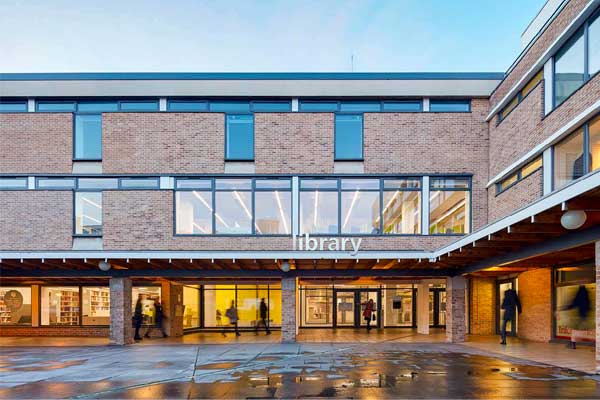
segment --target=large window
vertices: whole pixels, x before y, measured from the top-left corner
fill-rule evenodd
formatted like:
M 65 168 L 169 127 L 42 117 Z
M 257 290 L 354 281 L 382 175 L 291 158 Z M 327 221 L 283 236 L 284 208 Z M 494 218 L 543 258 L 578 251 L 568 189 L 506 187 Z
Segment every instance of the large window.
M 64 287 L 42 287 L 40 296 L 41 300 L 41 325 L 80 325 L 80 304 L 79 287 L 75 286 L 66 286 Z
M 430 185 L 430 234 L 465 234 L 470 232 L 470 181 L 465 178 L 431 178 Z
M 333 326 L 333 290 L 331 286 L 327 287 L 315 288 L 300 287 L 301 315 L 301 326 L 313 326 L 317 327 L 322 326 Z
M 554 189 L 559 189 L 590 172 L 600 168 L 600 115 L 584 125 L 555 146 L 553 150 L 554 158 Z M 583 151 L 587 145 L 589 151 Z
M 587 81 L 600 69 L 600 30 L 599 13 L 597 12 L 567 41 L 554 57 L 554 107 L 558 106 Z
M 291 235 L 291 178 L 279 179 L 258 178 L 252 179 L 231 178 L 227 179 L 177 179 L 176 206 L 176 233 L 187 235 L 221 234 L 246 235 L 252 234 L 261 235 Z
M 421 234 L 421 181 L 417 179 L 385 179 L 383 190 L 383 234 Z
M 101 160 L 102 156 L 102 118 L 101 114 L 79 114 L 75 116 L 75 133 L 74 160 Z
M 555 337 L 563 339 L 570 339 L 571 335 L 571 329 L 576 326 L 582 333 L 582 339 L 592 342 L 595 340 L 595 301 L 596 290 L 595 269 L 593 265 L 579 265 L 562 267 L 555 270 L 555 313 L 556 317 L 555 330 Z M 586 290 L 592 306 L 587 315 L 583 319 L 579 316 L 576 308 L 570 308 L 579 290 Z
M 414 302 L 413 295 L 413 284 L 402 284 L 400 285 L 386 285 L 383 294 L 384 311 L 383 315 L 384 319 L 384 326 L 413 326 L 413 306 Z
M 226 115 L 226 159 L 231 160 L 250 161 L 254 159 L 254 117 L 251 113 L 244 115 Z
M 341 209 L 342 215 L 341 234 L 376 234 L 380 233 L 380 179 L 341 179 Z
M 0 288 L 0 325 L 30 325 L 31 323 L 32 314 L 31 287 L 10 287 L 4 286 Z
M 200 303 L 200 289 L 199 285 L 189 285 L 183 286 L 183 303 L 184 307 L 183 318 L 183 328 L 186 329 L 198 328 L 201 326 Z
M 110 325 L 110 287 L 82 287 L 82 325 Z
M 335 160 L 363 160 L 363 115 L 339 114 L 335 116 Z
M 74 235 L 95 236 L 102 236 L 102 192 L 75 192 L 75 224 Z
M 338 234 L 339 222 L 338 224 L 339 217 L 338 212 L 339 208 L 338 195 L 338 179 L 302 179 L 300 185 L 300 231 L 303 235 L 304 233 L 319 234 Z
M 132 313 L 135 312 L 135 308 L 138 300 L 141 302 L 142 314 L 142 322 L 146 325 L 155 325 L 156 321 L 156 317 L 155 302 L 162 301 L 161 296 L 161 287 L 157 286 L 149 286 L 145 287 L 132 287 Z

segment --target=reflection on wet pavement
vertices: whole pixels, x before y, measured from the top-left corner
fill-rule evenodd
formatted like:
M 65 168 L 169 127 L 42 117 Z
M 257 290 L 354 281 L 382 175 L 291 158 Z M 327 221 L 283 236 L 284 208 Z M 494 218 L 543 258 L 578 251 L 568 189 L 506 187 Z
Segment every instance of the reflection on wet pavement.
M 489 397 L 532 398 L 600 398 L 598 378 L 581 372 L 507 358 L 491 357 L 478 350 L 459 345 L 378 343 L 374 344 L 248 344 L 230 345 L 115 347 L 89 348 L 10 348 L 0 353 L 0 398 L 264 398 L 336 397 L 347 398 L 369 397 L 382 398 L 485 398 Z

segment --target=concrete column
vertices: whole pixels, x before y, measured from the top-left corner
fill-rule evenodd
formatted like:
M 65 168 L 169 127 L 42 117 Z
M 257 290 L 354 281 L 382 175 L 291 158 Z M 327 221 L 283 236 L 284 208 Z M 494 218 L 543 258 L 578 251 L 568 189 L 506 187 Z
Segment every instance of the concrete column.
M 282 311 L 281 342 L 296 342 L 297 331 L 296 292 L 296 287 L 297 285 L 295 276 L 287 278 L 282 278 L 281 285 Z
M 446 285 L 446 337 L 448 342 L 455 343 L 460 343 L 465 341 L 466 337 L 466 278 L 461 276 L 456 277 L 448 277 Z
M 429 318 L 429 283 L 421 283 L 417 285 L 417 333 L 429 335 L 429 327 L 430 323 Z
M 163 314 L 166 318 L 163 322 L 163 326 L 166 332 L 169 337 L 179 337 L 183 335 L 183 287 L 182 285 L 169 282 L 163 282 L 161 289 L 161 300 L 163 308 Z
M 110 278 L 110 344 L 119 345 L 125 345 L 133 343 L 132 310 L 132 283 L 130 278 Z
M 596 342 L 595 350 L 596 352 L 596 373 L 600 375 L 600 241 L 595 242 L 595 255 L 596 277 L 596 289 L 595 320 Z

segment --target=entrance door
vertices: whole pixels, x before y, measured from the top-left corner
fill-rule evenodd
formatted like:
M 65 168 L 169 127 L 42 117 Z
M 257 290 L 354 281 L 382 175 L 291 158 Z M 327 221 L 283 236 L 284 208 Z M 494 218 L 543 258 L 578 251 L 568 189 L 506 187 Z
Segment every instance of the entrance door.
M 334 289 L 334 304 L 335 308 L 334 313 L 334 327 L 353 327 L 355 328 L 366 327 L 366 321 L 362 315 L 368 301 L 371 299 L 375 302 L 375 320 L 372 320 L 371 327 L 377 328 L 380 327 L 381 305 L 381 293 L 380 289 Z
M 515 279 L 507 279 L 505 280 L 499 280 L 497 283 L 497 291 L 496 289 L 497 296 L 496 300 L 497 308 L 496 317 L 497 315 L 496 326 L 496 331 L 499 335 L 501 331 L 501 327 L 504 315 L 504 311 L 501 307 L 505 292 L 510 289 L 515 289 Z M 507 334 L 511 336 L 516 336 L 517 325 L 516 316 L 515 317 L 508 323 L 507 328 Z
M 446 293 L 445 288 L 432 288 L 429 292 L 429 322 L 431 327 L 444 327 L 446 324 Z

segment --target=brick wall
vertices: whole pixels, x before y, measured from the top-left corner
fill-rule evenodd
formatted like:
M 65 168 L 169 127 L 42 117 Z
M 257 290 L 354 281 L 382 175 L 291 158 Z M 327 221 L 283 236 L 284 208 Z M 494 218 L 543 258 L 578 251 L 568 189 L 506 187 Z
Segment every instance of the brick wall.
M 551 286 L 552 275 L 550 267 L 528 271 L 518 275 L 518 295 L 522 305 L 522 312 L 518 317 L 518 337 L 541 342 L 547 342 L 551 340 L 552 336 L 552 284 Z
M 297 292 L 297 283 L 296 278 L 282 278 L 281 284 L 282 314 L 281 337 L 281 342 L 295 342 L 297 333 L 297 312 L 296 308 Z
M 470 279 L 470 303 L 469 307 L 470 313 L 470 333 L 476 335 L 492 335 L 496 334 L 496 282 L 495 278 L 474 277 Z
M 334 114 L 330 113 L 256 113 L 255 118 L 255 160 L 257 173 L 334 173 Z
M 496 185 L 493 185 L 488 188 L 488 199 L 489 209 L 488 220 L 491 223 L 500 218 L 508 215 L 540 198 L 543 194 L 543 176 L 542 169 L 538 170 L 506 190 L 497 195 Z
M 366 113 L 364 119 L 364 139 L 365 173 L 473 173 L 473 228 L 477 229 L 487 223 L 487 199 L 485 187 L 488 179 L 488 128 L 485 118 L 488 111 L 488 101 L 484 99 L 472 99 L 472 113 Z
M 446 341 L 453 343 L 460 343 L 465 341 L 466 337 L 466 278 L 461 276 L 447 278 L 446 283 Z
M 48 326 L 44 327 L 12 326 L 0 326 L 0 336 L 57 336 L 64 337 L 68 336 L 89 337 L 109 337 L 109 326 Z
M 292 250 L 292 241 L 291 237 L 225 237 L 209 236 L 203 237 L 173 236 L 173 194 L 169 191 L 105 191 L 103 198 L 103 242 L 105 250 L 269 250 Z M 400 237 L 364 237 L 361 246 L 361 250 L 434 249 L 457 239 L 449 236 L 430 237 L 418 237 L 402 236 Z
M 224 114 L 218 113 L 103 113 L 103 173 L 224 173 Z
M 554 41 L 589 2 L 589 0 L 570 0 L 561 12 L 534 43 L 529 50 L 505 79 L 496 89 L 491 97 L 491 102 L 493 108 L 506 94 L 532 66 Z
M 0 141 L 1 145 L 0 162 L 0 174 L 5 173 L 71 173 L 72 167 L 73 146 L 72 142 L 73 134 L 72 114 L 58 113 L 47 114 L 41 113 L 16 113 L 14 114 L 0 114 Z
M 73 196 L 71 191 L 0 191 L 0 250 L 59 250 L 72 249 L 72 208 Z

